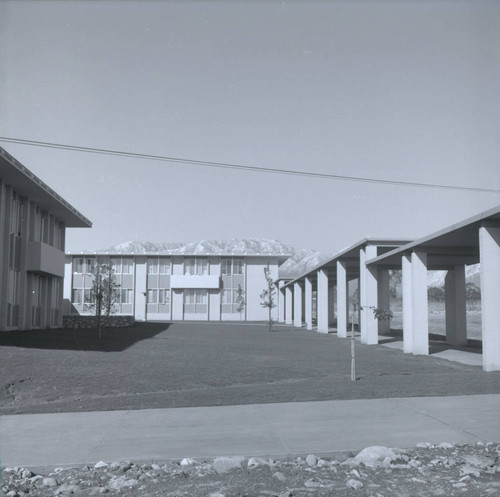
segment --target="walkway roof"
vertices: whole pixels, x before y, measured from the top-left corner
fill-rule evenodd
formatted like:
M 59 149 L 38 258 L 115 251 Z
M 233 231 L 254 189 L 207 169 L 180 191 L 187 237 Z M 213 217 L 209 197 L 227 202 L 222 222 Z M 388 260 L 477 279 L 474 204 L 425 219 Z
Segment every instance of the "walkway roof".
M 359 250 L 368 245 L 373 245 L 377 246 L 377 251 L 378 255 L 391 251 L 394 246 L 398 247 L 409 242 L 408 239 L 400 240 L 377 238 L 364 238 L 353 245 L 340 251 L 330 259 L 323 263 L 317 265 L 308 271 L 293 279 L 285 283 L 282 288 L 292 285 L 308 276 L 316 279 L 316 274 L 319 269 L 326 269 L 330 271 L 330 275 L 336 274 L 337 261 L 341 260 L 346 263 L 348 276 L 351 280 L 359 276 Z
M 49 212 L 65 223 L 66 227 L 91 227 L 92 223 L 84 216 L 40 179 L 12 156 L 4 149 L 0 146 L 0 179 L 10 186 L 11 184 L 19 194 L 26 197 L 35 202 L 41 209 Z
M 427 253 L 428 270 L 440 270 L 447 269 L 456 264 L 474 264 L 479 262 L 479 228 L 484 224 L 489 224 L 500 227 L 500 205 L 465 220 L 390 251 L 366 262 L 368 266 L 372 264 L 391 269 L 400 269 L 402 263 L 401 258 L 403 254 L 413 251 L 421 251 Z

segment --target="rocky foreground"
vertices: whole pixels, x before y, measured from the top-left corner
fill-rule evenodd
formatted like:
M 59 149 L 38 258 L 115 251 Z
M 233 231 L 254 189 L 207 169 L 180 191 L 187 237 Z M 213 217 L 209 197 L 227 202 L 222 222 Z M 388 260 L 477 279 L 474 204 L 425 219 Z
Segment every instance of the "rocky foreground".
M 130 462 L 99 463 L 81 468 L 56 468 L 52 471 L 34 472 L 27 468 L 17 467 L 3 468 L 1 483 L 2 494 L 8 497 L 35 496 L 95 496 L 100 495 L 188 497 L 240 497 L 371 496 L 376 497 L 403 496 L 500 496 L 500 444 L 484 444 L 480 442 L 476 445 L 443 443 L 439 445 L 421 444 L 418 448 L 403 450 L 377 446 L 369 447 L 350 457 L 320 458 L 313 454 L 299 458 L 276 460 L 264 458 L 222 457 L 209 461 L 197 461 L 190 459 L 164 464 L 134 464 Z

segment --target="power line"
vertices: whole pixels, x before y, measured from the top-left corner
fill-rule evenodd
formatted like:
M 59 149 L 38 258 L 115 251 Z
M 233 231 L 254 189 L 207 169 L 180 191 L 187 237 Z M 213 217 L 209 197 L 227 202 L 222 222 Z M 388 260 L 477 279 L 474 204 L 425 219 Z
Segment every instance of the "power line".
M 500 189 L 467 187 L 461 186 L 425 183 L 378 179 L 362 177 L 339 175 L 305 171 L 301 171 L 277 168 L 270 168 L 228 163 L 198 160 L 164 156 L 95 148 L 38 141 L 4 137 L 0 137 L 0 142 L 5 142 L 33 146 L 89 153 L 118 156 L 146 160 L 151 160 L 186 164 L 200 166 L 249 171 L 299 176 L 345 181 L 361 182 L 402 186 L 411 186 L 416 187 L 492 193 L 500 193 Z

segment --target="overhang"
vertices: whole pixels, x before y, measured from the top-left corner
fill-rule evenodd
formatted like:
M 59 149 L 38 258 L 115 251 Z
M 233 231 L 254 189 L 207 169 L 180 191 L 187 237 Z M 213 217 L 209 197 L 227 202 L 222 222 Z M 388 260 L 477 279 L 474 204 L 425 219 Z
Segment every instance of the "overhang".
M 479 228 L 484 225 L 500 226 L 500 205 L 453 225 L 385 253 L 367 261 L 367 265 L 372 265 L 392 269 L 401 269 L 402 255 L 416 251 L 426 252 L 427 256 L 427 267 L 431 270 L 444 270 L 459 264 L 474 264 L 479 262 Z
M 84 216 L 40 179 L 12 156 L 4 149 L 0 146 L 0 179 L 7 184 L 12 186 L 20 195 L 27 197 L 38 205 L 41 209 L 49 212 L 64 222 L 66 227 L 91 227 L 92 223 Z
M 373 245 L 377 246 L 377 253 L 380 255 L 391 251 L 394 247 L 398 247 L 404 244 L 408 243 L 409 239 L 397 239 L 369 238 L 364 238 L 353 245 L 340 251 L 329 260 L 316 266 L 310 270 L 284 284 L 282 288 L 293 285 L 294 283 L 302 281 L 306 277 L 310 277 L 314 283 L 316 280 L 317 271 L 321 269 L 325 269 L 329 271 L 329 276 L 336 277 L 337 262 L 341 261 L 345 263 L 347 272 L 348 279 L 353 279 L 359 277 L 359 251 L 363 248 L 369 245 Z

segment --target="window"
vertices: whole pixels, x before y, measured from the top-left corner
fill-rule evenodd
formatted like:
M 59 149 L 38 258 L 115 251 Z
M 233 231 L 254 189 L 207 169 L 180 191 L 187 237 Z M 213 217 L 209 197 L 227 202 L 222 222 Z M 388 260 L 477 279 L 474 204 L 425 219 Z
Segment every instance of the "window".
M 222 274 L 225 275 L 230 275 L 231 273 L 231 259 L 222 259 Z
M 184 292 L 184 303 L 187 304 L 194 304 L 194 294 L 195 290 L 191 289 L 185 289 Z
M 232 303 L 231 296 L 232 294 L 232 290 L 223 290 L 222 301 L 223 304 L 230 304 Z
M 206 258 L 197 258 L 195 259 L 185 259 L 184 266 L 184 275 L 204 275 L 208 274 L 208 262 Z
M 148 274 L 158 274 L 158 259 L 156 258 L 149 258 L 147 262 Z
M 207 291 L 205 290 L 195 290 L 195 303 L 198 304 L 207 304 Z
M 113 270 L 115 274 L 120 274 L 121 272 L 121 260 L 118 258 L 112 258 L 111 261 L 112 270 Z
M 147 290 L 147 303 L 151 304 L 155 304 L 158 303 L 158 291 L 155 289 L 151 289 Z
M 73 260 L 74 272 L 75 273 L 83 273 L 84 258 L 78 258 Z
M 133 260 L 130 258 L 123 258 L 121 262 L 122 262 L 122 274 L 132 274 L 133 270 Z
M 171 274 L 171 266 L 170 259 L 160 259 L 159 266 L 159 273 L 162 274 Z
M 132 289 L 120 289 L 120 300 L 122 304 L 131 304 L 132 302 Z
M 243 274 L 243 260 L 241 259 L 233 259 L 233 274 Z
M 93 273 L 95 266 L 95 260 L 90 258 L 87 258 L 86 261 L 86 273 L 89 274 Z
M 184 311 L 188 313 L 206 313 L 207 311 L 208 294 L 207 290 L 195 289 L 184 289 Z
M 91 289 L 85 289 L 84 292 L 84 302 L 85 304 L 89 304 L 93 303 L 92 295 L 91 293 Z
M 170 304 L 170 290 L 168 289 L 159 289 L 159 304 Z
M 73 289 L 72 292 L 72 303 L 77 304 L 82 304 L 83 300 L 82 301 L 83 295 L 83 290 L 81 289 Z

